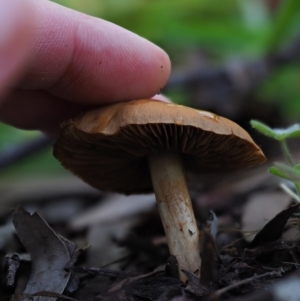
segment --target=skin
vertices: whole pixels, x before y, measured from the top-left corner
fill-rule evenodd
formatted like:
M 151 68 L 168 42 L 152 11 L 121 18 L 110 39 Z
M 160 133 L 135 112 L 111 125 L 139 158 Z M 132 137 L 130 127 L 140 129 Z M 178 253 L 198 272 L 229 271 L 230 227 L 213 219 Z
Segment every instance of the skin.
M 163 88 L 167 81 L 170 73 L 170 61 L 167 54 L 160 48 L 148 41 L 112 23 L 74 11 L 47 0 L 0 0 L 0 120 L 11 125 L 24 129 L 36 129 L 41 130 L 53 136 L 57 135 L 59 131 L 59 125 L 62 121 L 94 107 L 116 102 L 128 101 L 134 99 L 153 97 L 157 99 L 165 100 L 164 96 L 155 96 Z

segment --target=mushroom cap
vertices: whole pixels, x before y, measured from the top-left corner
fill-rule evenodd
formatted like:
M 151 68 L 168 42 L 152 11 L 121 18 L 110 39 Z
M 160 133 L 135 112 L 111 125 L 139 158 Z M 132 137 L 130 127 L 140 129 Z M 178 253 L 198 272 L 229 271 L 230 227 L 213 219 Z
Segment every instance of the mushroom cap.
M 247 167 L 251 167 L 266 160 L 262 151 L 253 141 L 247 132 L 234 122 L 209 112 L 178 105 L 147 99 L 143 99 L 124 103 L 119 103 L 100 108 L 86 113 L 73 120 L 63 123 L 61 135 L 54 146 L 54 155 L 63 165 L 92 186 L 103 191 L 113 191 L 127 194 L 149 192 L 153 191 L 147 158 L 148 154 L 166 151 L 181 153 L 184 165 L 187 171 L 196 174 L 202 174 L 209 171 L 218 171 L 235 170 Z

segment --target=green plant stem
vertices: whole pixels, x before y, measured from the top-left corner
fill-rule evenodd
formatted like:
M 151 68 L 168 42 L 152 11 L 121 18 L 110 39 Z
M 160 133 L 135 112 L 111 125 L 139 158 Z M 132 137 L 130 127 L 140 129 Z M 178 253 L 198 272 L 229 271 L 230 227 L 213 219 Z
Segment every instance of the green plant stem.
M 295 164 L 292 158 L 291 154 L 289 150 L 285 139 L 281 140 L 280 139 L 281 148 L 282 146 L 283 153 L 288 163 L 291 167 L 294 167 Z
M 300 185 L 297 183 L 293 182 L 296 188 L 297 193 L 300 198 Z
M 298 203 L 300 202 L 299 195 L 293 192 L 289 187 L 286 186 L 288 185 L 286 185 L 282 183 L 281 182 L 280 186 L 294 201 Z M 297 188 L 297 186 L 295 182 L 292 182 L 295 184 L 296 188 Z M 298 193 L 299 192 L 298 189 L 297 189 L 296 193 L 297 192 Z
M 280 143 L 285 157 L 288 163 L 292 168 L 293 166 L 294 168 L 295 164 L 293 160 L 293 159 L 289 150 L 285 139 L 281 140 L 280 139 Z M 293 182 L 295 186 L 298 195 L 300 198 L 300 184 L 296 182 Z

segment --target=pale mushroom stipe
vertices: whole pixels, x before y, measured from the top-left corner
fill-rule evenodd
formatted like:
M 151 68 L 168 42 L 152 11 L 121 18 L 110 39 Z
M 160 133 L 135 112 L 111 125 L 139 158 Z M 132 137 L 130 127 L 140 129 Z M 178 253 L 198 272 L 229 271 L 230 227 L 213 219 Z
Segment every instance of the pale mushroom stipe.
M 186 276 L 180 271 L 184 269 L 193 272 L 198 272 L 201 266 L 200 249 L 201 234 L 197 226 L 187 186 L 185 171 L 194 174 L 204 174 L 209 171 L 228 170 L 234 170 L 250 167 L 265 161 L 265 156 L 246 131 L 232 121 L 209 112 L 194 109 L 178 105 L 146 99 L 115 104 L 94 110 L 67 122 L 62 125 L 62 132 L 54 147 L 54 155 L 62 164 L 66 168 L 70 170 L 92 186 L 103 191 L 111 191 L 128 194 L 138 193 L 155 192 L 156 198 L 170 253 L 177 258 L 181 281 L 186 281 Z

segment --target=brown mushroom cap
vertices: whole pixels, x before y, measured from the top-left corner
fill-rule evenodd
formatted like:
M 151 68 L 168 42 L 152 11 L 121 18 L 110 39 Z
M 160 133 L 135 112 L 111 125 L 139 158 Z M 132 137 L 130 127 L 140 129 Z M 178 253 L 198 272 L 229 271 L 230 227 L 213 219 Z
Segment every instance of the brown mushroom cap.
M 66 168 L 70 170 L 92 186 L 103 191 L 112 191 L 129 194 L 134 193 L 141 193 L 153 191 L 147 158 L 150 153 L 166 151 L 181 153 L 186 170 L 193 173 L 200 174 L 214 170 L 235 170 L 256 165 L 265 161 L 265 156 L 246 131 L 232 121 L 208 112 L 168 103 L 145 99 L 115 104 L 91 111 L 73 120 L 63 123 L 61 135 L 54 147 L 54 155 L 62 164 Z

